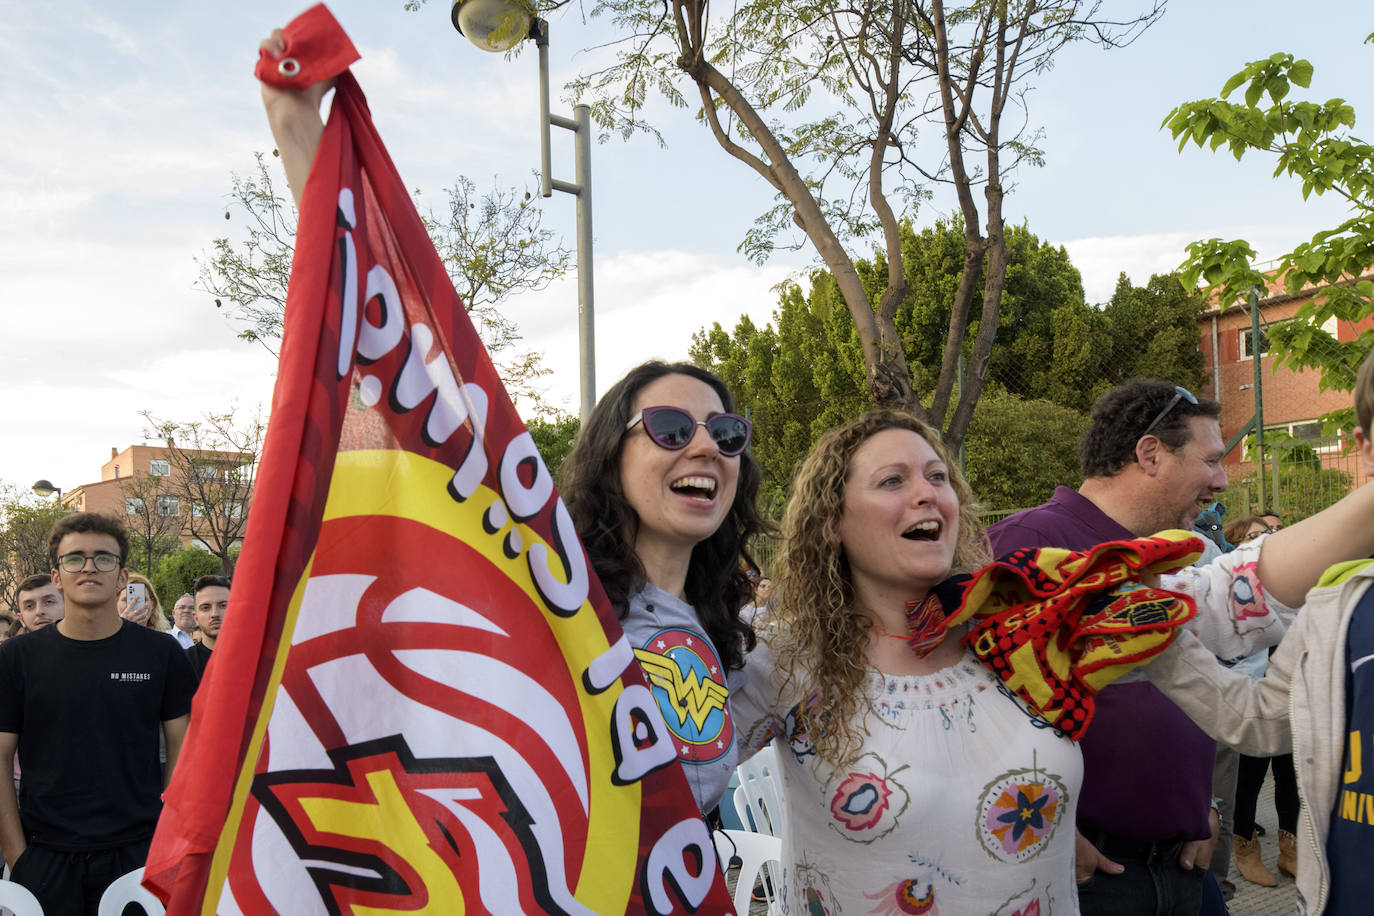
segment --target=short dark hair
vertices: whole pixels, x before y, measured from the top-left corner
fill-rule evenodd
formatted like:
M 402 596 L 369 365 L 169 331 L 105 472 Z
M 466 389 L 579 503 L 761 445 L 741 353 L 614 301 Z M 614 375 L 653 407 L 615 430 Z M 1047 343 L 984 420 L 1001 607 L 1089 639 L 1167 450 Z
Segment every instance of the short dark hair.
M 61 517 L 53 526 L 49 539 L 49 558 L 53 569 L 58 568 L 57 551 L 61 541 L 67 535 L 73 533 L 90 533 L 107 535 L 115 539 L 118 545 L 120 566 L 125 566 L 129 551 L 129 541 L 125 525 L 117 518 L 93 512 L 79 512 Z
M 193 599 L 201 590 L 211 587 L 222 587 L 228 590 L 231 586 L 231 581 L 229 577 L 221 575 L 204 575 L 197 578 L 192 585 L 192 593 Z
M 16 596 L 24 592 L 36 590 L 45 586 L 53 585 L 51 574 L 43 574 L 39 573 L 25 577 L 19 584 L 15 592 Z
M 1112 476 L 1135 460 L 1135 448 L 1154 418 L 1167 408 L 1167 412 L 1149 430 L 1172 452 L 1184 447 L 1191 438 L 1189 419 L 1199 416 L 1219 419 L 1221 408 L 1214 400 L 1199 397 L 1196 404 L 1181 396 L 1171 405 L 1178 393 L 1173 382 L 1155 379 L 1134 379 L 1100 396 L 1091 409 L 1091 425 L 1079 441 L 1080 467 L 1084 478 Z

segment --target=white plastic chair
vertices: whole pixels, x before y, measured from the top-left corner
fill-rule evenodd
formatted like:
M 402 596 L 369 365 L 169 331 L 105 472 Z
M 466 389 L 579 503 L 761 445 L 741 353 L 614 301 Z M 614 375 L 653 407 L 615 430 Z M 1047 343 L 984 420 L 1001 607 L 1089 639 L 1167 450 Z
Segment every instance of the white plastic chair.
M 140 867 L 124 875 L 109 885 L 102 896 L 98 906 L 98 916 L 121 916 L 126 905 L 132 903 L 139 905 L 150 916 L 163 916 L 165 909 L 161 901 L 141 884 L 145 869 Z
M 741 861 L 733 896 L 735 911 L 740 916 L 749 916 L 752 892 L 761 875 L 765 877 L 764 885 L 767 892 L 768 913 L 772 916 L 781 912 L 777 897 L 781 867 L 781 838 L 757 832 L 723 829 L 715 831 L 714 842 L 722 868 L 727 870 L 732 857 Z
M 26 888 L 8 880 L 0 880 L 0 908 L 17 916 L 43 916 L 43 911 L 37 898 Z
M 741 782 L 734 795 L 734 804 L 740 819 L 746 829 L 775 836 L 781 836 L 783 829 L 783 809 L 775 748 L 771 743 L 736 768 Z

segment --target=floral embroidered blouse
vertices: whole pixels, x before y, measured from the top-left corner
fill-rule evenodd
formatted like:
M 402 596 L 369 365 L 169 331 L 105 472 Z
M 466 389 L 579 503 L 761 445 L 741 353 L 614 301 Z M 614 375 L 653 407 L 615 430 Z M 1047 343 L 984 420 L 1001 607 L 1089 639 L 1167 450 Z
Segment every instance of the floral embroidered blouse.
M 955 665 L 931 675 L 891 677 L 872 672 L 867 687 L 872 706 L 862 723 L 868 734 L 861 757 L 838 771 L 817 763 L 808 735 L 798 730 L 795 712 L 800 697 L 781 697 L 773 686 L 773 652 L 763 643 L 750 655 L 748 688 L 732 696 L 732 709 L 747 749 L 771 740 L 777 751 L 784 799 L 782 912 L 810 916 L 929 913 L 1034 916 L 1078 913 L 1073 861 L 1075 811 L 1083 761 L 1077 745 L 1029 714 L 968 651 Z

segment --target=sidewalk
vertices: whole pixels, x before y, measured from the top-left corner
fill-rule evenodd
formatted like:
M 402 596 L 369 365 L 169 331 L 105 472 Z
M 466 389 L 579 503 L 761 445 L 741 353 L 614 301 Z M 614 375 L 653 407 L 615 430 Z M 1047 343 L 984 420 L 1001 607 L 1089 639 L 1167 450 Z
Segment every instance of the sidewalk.
M 1273 803 L 1273 788 L 1272 775 L 1268 775 L 1260 793 L 1255 821 L 1267 831 L 1261 839 L 1262 859 L 1279 880 L 1278 886 L 1272 888 L 1260 887 L 1245 880 L 1233 866 L 1230 877 L 1237 887 L 1237 895 L 1229 902 L 1229 913 L 1233 916 L 1292 916 L 1297 912 L 1296 889 L 1293 879 L 1279 872 L 1276 867 L 1278 852 L 1277 844 L 1278 826 Z M 1303 852 L 1299 844 L 1299 856 Z

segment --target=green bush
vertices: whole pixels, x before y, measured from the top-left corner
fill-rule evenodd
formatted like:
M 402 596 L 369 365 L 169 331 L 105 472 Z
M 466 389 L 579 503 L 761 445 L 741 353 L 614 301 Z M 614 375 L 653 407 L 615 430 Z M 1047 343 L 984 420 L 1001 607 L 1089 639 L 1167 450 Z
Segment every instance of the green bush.
M 162 560 L 153 579 L 154 586 L 164 605 L 164 609 L 169 611 L 181 595 L 190 592 L 192 583 L 202 575 L 220 574 L 222 567 L 220 559 L 204 550 L 191 547 L 181 549 Z
M 1076 487 L 1081 481 L 1077 451 L 1078 441 L 1090 422 L 1087 415 L 1044 400 L 1020 398 L 1002 391 L 989 391 L 984 393 L 972 420 L 965 448 L 965 471 L 975 496 L 985 510 L 1008 510 L 1032 507 L 1048 500 L 1057 485 Z

